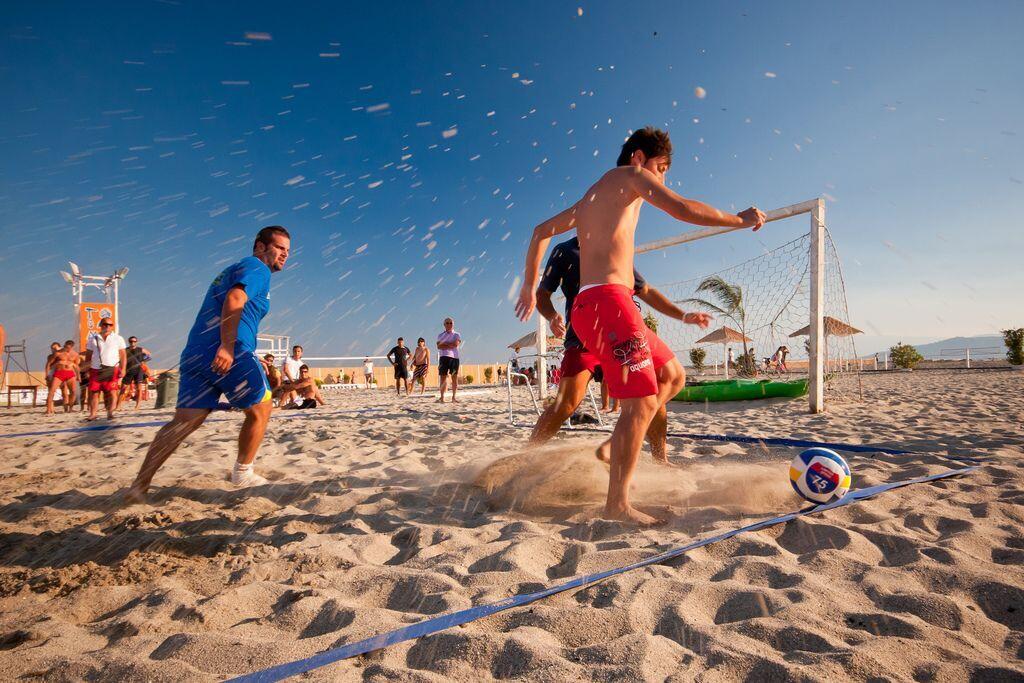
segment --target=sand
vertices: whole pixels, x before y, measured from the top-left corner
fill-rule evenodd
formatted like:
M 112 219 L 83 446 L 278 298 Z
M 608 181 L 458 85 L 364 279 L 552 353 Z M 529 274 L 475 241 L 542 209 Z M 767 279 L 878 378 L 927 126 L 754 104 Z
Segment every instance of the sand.
M 396 398 L 387 390 L 334 394 L 327 409 L 273 418 L 257 467 L 272 483 L 254 490 L 234 491 L 226 481 L 240 417 L 227 413 L 192 436 L 157 476 L 151 505 L 110 508 L 111 497 L 132 479 L 154 428 L 0 439 L 0 680 L 213 681 L 309 655 L 441 613 L 532 591 L 573 575 L 615 567 L 720 531 L 802 507 L 786 480 L 786 465 L 797 449 L 670 438 L 671 470 L 656 466 L 645 452 L 633 495 L 640 507 L 668 517 L 668 525 L 647 531 L 599 518 L 607 473 L 590 455 L 601 435 L 581 431 L 563 435 L 544 448 L 525 453 L 526 430 L 508 426 L 500 391 L 477 392 L 456 406 Z M 802 401 L 753 402 L 712 406 L 673 406 L 671 429 L 883 444 L 926 452 L 910 456 L 850 455 L 855 488 L 945 471 L 949 455 L 984 457 L 984 468 L 970 476 L 912 487 L 695 550 L 684 557 L 318 670 L 306 678 L 325 681 L 832 680 L 998 681 L 1024 679 L 1024 374 L 1005 371 L 931 371 L 865 375 L 866 402 L 835 405 L 829 415 L 806 415 Z M 77 425 L 81 418 L 18 409 L 1 413 L 0 434 Z M 167 411 L 121 412 L 120 423 L 154 420 Z

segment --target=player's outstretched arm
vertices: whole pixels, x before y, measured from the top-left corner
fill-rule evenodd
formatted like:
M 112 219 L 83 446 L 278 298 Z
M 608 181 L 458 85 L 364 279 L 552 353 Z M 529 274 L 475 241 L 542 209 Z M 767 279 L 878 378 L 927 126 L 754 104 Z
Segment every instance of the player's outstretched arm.
M 560 234 L 575 228 L 577 204 L 574 205 L 535 227 L 530 243 L 527 250 L 524 276 L 520 294 L 515 306 L 515 311 L 518 318 L 523 321 L 527 320 L 532 313 L 535 306 L 535 291 L 539 278 L 540 261 L 554 235 Z
M 725 212 L 702 202 L 682 197 L 667 187 L 652 173 L 644 168 L 634 167 L 635 171 L 628 176 L 631 187 L 640 197 L 678 220 L 701 226 L 717 226 L 743 228 L 748 227 L 759 229 L 765 221 L 765 216 L 761 211 L 753 207 L 737 214 Z
M 708 314 L 703 312 L 685 312 L 654 287 L 646 284 L 636 292 L 637 297 L 657 311 L 667 316 L 681 321 L 688 324 L 694 324 L 701 328 L 706 328 L 713 318 Z

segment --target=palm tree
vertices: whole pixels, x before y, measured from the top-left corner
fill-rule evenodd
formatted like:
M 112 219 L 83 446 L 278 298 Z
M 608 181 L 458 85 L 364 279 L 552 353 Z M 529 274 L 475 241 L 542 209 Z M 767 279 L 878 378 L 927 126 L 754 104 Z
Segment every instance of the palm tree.
M 681 302 L 697 304 L 731 320 L 738 328 L 743 338 L 744 360 L 739 368 L 743 374 L 753 376 L 756 372 L 756 362 L 750 356 L 746 340 L 746 313 L 744 308 L 743 291 L 741 286 L 728 283 L 721 277 L 717 275 L 712 275 L 701 281 L 696 290 L 699 293 L 706 293 L 718 303 L 701 298 L 690 298 Z

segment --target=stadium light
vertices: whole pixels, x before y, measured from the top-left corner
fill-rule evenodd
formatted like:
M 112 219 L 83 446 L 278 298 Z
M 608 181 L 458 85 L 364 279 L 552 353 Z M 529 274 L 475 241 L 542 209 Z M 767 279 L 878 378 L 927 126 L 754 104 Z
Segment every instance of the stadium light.
M 76 278 L 80 277 L 81 273 L 79 267 L 73 262 L 68 262 L 72 274 Z
M 60 274 L 65 281 L 70 284 L 74 284 L 74 280 L 71 274 L 65 271 L 60 271 Z
M 129 267 L 122 267 L 116 271 L 114 277 L 117 279 L 124 279 L 129 271 Z

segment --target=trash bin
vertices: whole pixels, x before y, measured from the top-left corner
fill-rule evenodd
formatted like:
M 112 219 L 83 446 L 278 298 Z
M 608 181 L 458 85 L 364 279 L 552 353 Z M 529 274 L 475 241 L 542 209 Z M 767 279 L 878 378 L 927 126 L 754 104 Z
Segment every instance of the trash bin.
M 157 409 L 168 407 L 173 407 L 176 405 L 179 387 L 179 379 L 177 373 L 172 371 L 167 371 L 160 374 L 157 379 L 156 387 L 157 395 L 155 405 Z

